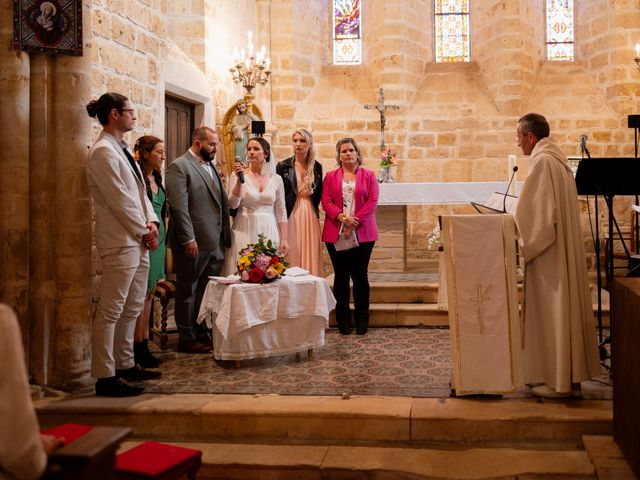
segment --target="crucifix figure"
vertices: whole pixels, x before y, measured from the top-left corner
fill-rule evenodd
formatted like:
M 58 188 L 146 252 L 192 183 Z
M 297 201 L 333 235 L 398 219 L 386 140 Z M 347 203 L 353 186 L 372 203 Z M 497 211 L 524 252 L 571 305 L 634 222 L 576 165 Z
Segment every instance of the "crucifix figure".
M 479 326 L 479 333 L 484 335 L 483 312 L 483 301 L 490 300 L 490 297 L 483 296 L 483 290 L 481 285 L 477 285 L 477 295 L 474 299 L 473 297 L 469 300 L 477 302 L 477 311 Z
M 380 115 L 380 120 L 381 126 L 380 130 L 381 136 L 381 140 L 380 149 L 385 150 L 384 130 L 386 123 L 386 118 L 385 113 L 388 108 L 392 110 L 397 110 L 400 108 L 399 105 L 392 105 L 384 103 L 384 92 L 383 88 L 379 88 L 379 100 L 378 104 L 370 104 L 364 105 L 364 108 L 368 110 L 371 109 L 377 109 Z

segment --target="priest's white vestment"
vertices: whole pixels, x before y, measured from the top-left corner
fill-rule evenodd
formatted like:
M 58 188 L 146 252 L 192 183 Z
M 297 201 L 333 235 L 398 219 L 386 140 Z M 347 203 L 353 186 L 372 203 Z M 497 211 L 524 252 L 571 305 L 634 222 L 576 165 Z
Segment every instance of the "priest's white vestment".
M 455 215 L 442 217 L 442 235 L 447 282 L 454 382 L 457 395 L 484 393 L 511 393 L 524 388 L 522 376 L 522 339 L 517 296 L 515 224 L 512 215 Z
M 531 153 L 529 172 L 521 192 L 515 218 L 520 237 L 520 248 L 525 261 L 524 340 L 524 377 L 527 384 L 543 383 L 560 393 L 570 393 L 572 384 L 586 380 L 602 373 L 599 360 L 594 319 L 589 287 L 576 187 L 567 159 L 558 144 L 546 137 L 537 142 Z

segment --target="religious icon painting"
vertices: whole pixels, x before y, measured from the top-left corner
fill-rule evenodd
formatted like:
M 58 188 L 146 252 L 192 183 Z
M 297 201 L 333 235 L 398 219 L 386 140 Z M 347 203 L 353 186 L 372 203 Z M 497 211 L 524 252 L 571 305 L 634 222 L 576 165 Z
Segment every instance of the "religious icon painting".
M 13 47 L 20 50 L 69 55 L 82 56 L 82 0 L 13 0 Z

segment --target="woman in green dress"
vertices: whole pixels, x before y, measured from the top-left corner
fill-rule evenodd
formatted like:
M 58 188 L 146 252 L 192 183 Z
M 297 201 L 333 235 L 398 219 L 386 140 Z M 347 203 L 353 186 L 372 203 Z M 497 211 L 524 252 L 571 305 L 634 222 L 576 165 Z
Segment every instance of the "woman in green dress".
M 151 354 L 148 346 L 149 332 L 149 321 L 153 300 L 154 289 L 158 281 L 164 278 L 165 274 L 164 270 L 166 249 L 165 244 L 165 236 L 166 194 L 162 182 L 161 169 L 166 157 L 163 140 L 151 135 L 139 138 L 134 147 L 135 158 L 139 163 L 144 176 L 147 194 L 160 221 L 159 232 L 159 247 L 155 250 L 149 252 L 150 265 L 147 292 L 143 312 L 137 320 L 134 335 L 134 355 L 136 363 L 145 368 L 156 368 L 163 362 Z

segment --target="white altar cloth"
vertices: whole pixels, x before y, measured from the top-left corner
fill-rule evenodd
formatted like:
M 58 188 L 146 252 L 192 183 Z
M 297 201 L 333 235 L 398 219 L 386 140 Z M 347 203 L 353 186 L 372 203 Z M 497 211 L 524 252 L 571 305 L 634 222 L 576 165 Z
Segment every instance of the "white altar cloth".
M 325 329 L 328 325 L 329 312 L 335 307 L 335 300 L 325 279 L 309 275 L 294 277 L 286 276 L 269 284 L 252 284 L 248 283 L 222 284 L 210 281 L 205 291 L 198 316 L 198 322 L 205 321 L 214 333 L 214 355 L 217 360 L 239 360 L 295 353 L 323 346 Z
M 438 204 L 461 204 L 473 202 L 484 203 L 495 192 L 505 192 L 508 182 L 452 182 L 430 183 L 384 183 L 380 184 L 378 205 L 415 205 Z M 523 182 L 517 182 L 516 190 L 518 196 Z

